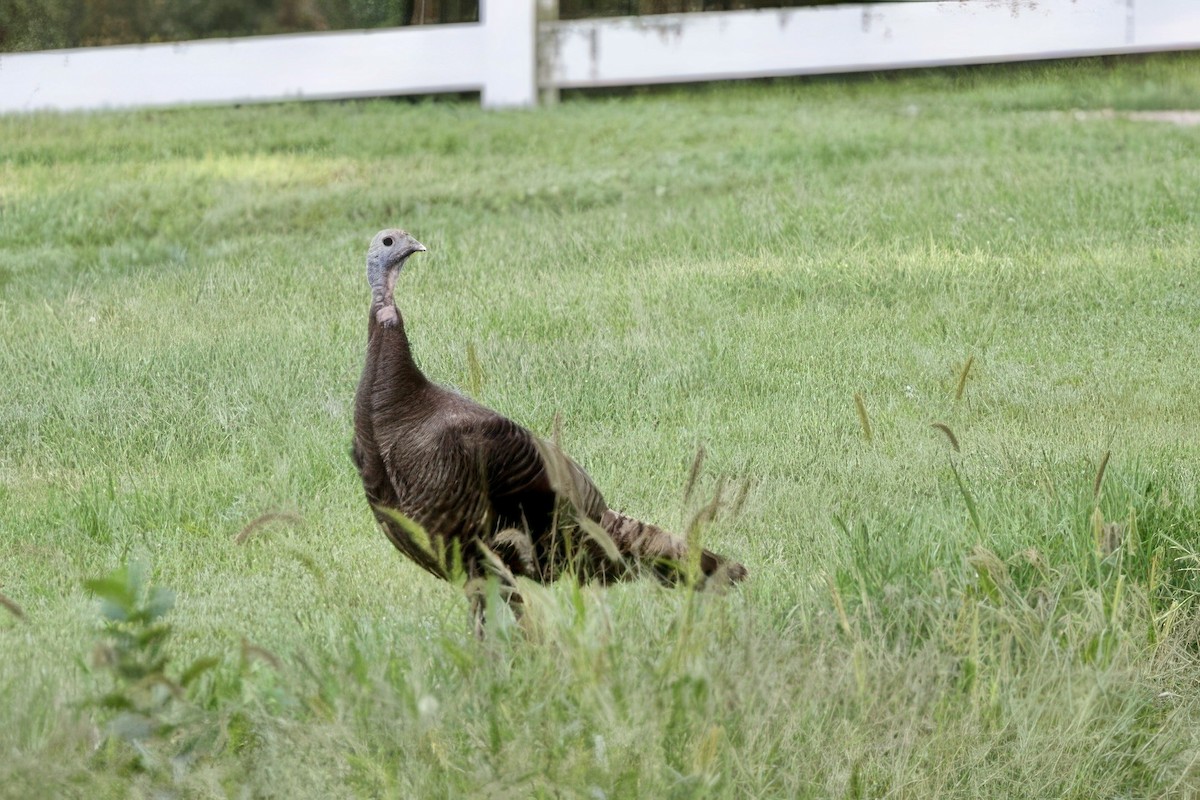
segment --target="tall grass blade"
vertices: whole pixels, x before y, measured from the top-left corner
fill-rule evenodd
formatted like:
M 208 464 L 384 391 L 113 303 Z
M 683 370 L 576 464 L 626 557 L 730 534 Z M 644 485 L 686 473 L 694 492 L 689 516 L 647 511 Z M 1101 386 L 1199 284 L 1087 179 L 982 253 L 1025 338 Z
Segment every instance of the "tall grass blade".
M 214 656 L 203 656 L 198 658 L 189 665 L 181 675 L 179 679 L 180 686 L 187 687 L 203 673 L 216 667 L 220 664 L 220 659 Z
M 582 516 L 577 519 L 577 523 L 584 534 L 598 545 L 611 562 L 618 563 L 623 559 L 620 551 L 610 534 L 602 527 L 591 519 Z
M 281 551 L 292 558 L 304 568 L 316 581 L 323 592 L 327 587 L 325 574 L 319 563 L 311 554 L 296 547 L 288 546 L 284 546 Z
M 385 506 L 376 506 L 375 508 L 402 528 L 419 548 L 426 553 L 434 556 L 434 551 L 430 537 L 424 527 L 399 511 Z
M 977 533 L 982 535 L 982 528 L 977 508 L 972 496 L 964 482 L 952 458 L 950 459 L 950 466 L 974 527 Z
M 686 572 L 689 585 L 694 585 L 702 575 L 700 564 L 703 550 L 704 529 L 716 518 L 723 503 L 724 483 L 723 479 L 718 482 L 713 498 L 696 512 L 686 529 L 684 535 L 687 557 Z
M 868 442 L 872 441 L 873 434 L 864 400 L 860 393 L 855 393 L 854 398 L 857 414 L 865 437 Z
M 394 523 L 394 527 L 390 528 L 384 526 L 385 533 L 396 546 L 420 566 L 435 575 L 449 581 L 457 583 L 464 578 L 461 550 L 457 542 L 451 542 L 451 551 L 447 554 L 447 545 L 442 537 L 433 538 L 422 525 L 397 510 L 382 506 L 374 506 L 374 509 Z
M 466 357 L 468 370 L 469 388 L 472 396 L 477 398 L 481 396 L 483 387 L 485 382 L 485 377 L 473 342 L 468 341 L 466 348 Z
M 515 577 L 511 571 L 498 554 L 484 543 L 476 539 L 476 545 L 484 560 L 485 564 L 489 570 L 493 574 L 503 582 L 505 582 L 509 585 L 515 585 Z
M 689 501 L 691 497 L 698 479 L 701 473 L 706 454 L 703 445 L 699 445 L 696 452 L 688 477 L 684 493 L 684 499 L 685 503 Z
M 1004 561 L 991 550 L 977 543 L 967 558 L 967 562 L 975 569 L 981 588 L 993 602 L 999 602 L 1011 588 L 1011 583 L 1007 566 Z
M 20 605 L 0 592 L 0 606 L 2 606 L 14 616 L 19 619 L 26 620 L 26 616 Z
M 956 387 L 954 398 L 956 402 L 961 401 L 971 369 L 973 365 L 974 359 L 974 355 L 969 355 L 961 370 Z
M 267 649 L 252 643 L 244 635 L 241 639 L 241 657 L 243 664 L 247 664 L 254 660 L 260 661 L 269 665 L 277 670 L 281 669 L 281 661 L 276 655 Z
M 519 528 L 509 527 L 497 532 L 493 539 L 493 544 L 506 549 L 515 554 L 520 561 L 527 574 L 535 574 L 536 568 L 535 558 L 536 554 L 531 537 L 527 532 Z
M 561 435 L 560 418 L 556 413 L 553 437 L 550 442 L 535 437 L 534 443 L 544 464 L 551 487 L 557 492 L 566 498 L 573 507 L 578 508 L 582 506 L 582 490 L 579 484 L 580 479 L 568 458 L 559 446 Z
M 1093 485 L 1093 498 L 1098 500 L 1102 487 L 1103 481 L 1108 463 L 1111 455 L 1111 450 L 1106 450 L 1099 464 Z
M 562 447 L 562 417 L 560 411 L 555 411 L 552 423 L 552 431 L 551 440 L 557 449 Z
M 1104 549 L 1104 516 L 1099 506 L 1095 506 L 1090 519 L 1097 558 L 1101 559 L 1105 556 Z
M 838 618 L 839 624 L 844 634 L 848 636 L 851 634 L 851 627 L 840 592 L 832 576 L 827 575 L 826 580 Z
M 738 492 L 729 510 L 729 516 L 736 519 L 741 513 L 748 499 L 753 482 L 751 478 L 748 477 L 739 484 Z
M 940 431 L 946 436 L 955 452 L 959 452 L 960 448 L 958 440 L 951 428 L 947 424 L 940 422 L 933 422 L 930 426 Z
M 288 512 L 268 512 L 259 516 L 243 527 L 233 539 L 234 543 L 240 545 L 245 543 L 252 535 L 271 522 L 280 521 L 296 525 L 303 524 L 303 518 L 296 514 Z

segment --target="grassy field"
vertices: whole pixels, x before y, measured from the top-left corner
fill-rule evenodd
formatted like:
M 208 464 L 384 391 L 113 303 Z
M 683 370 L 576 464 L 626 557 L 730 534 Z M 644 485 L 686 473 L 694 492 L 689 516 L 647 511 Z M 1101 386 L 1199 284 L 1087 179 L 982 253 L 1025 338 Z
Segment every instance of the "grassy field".
M 1200 108 L 1200 57 L 1172 56 L 574 98 L 541 112 L 484 113 L 471 103 L 378 102 L 0 118 L 0 591 L 12 607 L 0 610 L 0 797 L 908 797 L 1186 797 L 1200 794 L 1200 493 L 1200 128 L 1074 114 L 1074 109 Z M 543 434 L 561 413 L 564 443 L 619 509 L 679 529 L 715 493 L 749 492 L 705 531 L 709 545 L 747 564 L 751 580 L 726 596 L 652 586 L 530 588 L 531 634 L 497 614 L 483 644 L 470 637 L 464 597 L 401 559 L 373 524 L 348 454 L 352 396 L 364 353 L 368 296 L 362 262 L 370 235 L 391 224 L 410 229 L 431 251 L 412 260 L 397 290 L 420 365 Z M 127 597 L 117 569 L 130 562 L 177 595 L 167 637 L 149 621 L 166 596 Z M 123 624 L 143 645 L 105 635 L 91 581 L 95 590 L 144 619 Z M 707 453 L 698 490 L 683 497 L 697 447 Z

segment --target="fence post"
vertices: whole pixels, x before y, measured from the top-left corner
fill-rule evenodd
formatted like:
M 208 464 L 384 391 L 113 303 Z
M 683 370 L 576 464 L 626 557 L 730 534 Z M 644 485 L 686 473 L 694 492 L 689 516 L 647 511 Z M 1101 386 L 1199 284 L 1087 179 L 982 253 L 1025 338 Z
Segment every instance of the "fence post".
M 558 87 L 553 84 L 554 63 L 557 53 L 557 36 L 544 34 L 541 23 L 550 23 L 559 21 L 559 0 L 538 0 L 538 27 L 536 33 L 536 53 L 537 59 L 536 68 L 540 105 L 545 106 L 557 105 L 561 96 Z
M 530 107 L 537 105 L 537 0 L 485 0 L 481 3 L 480 16 L 484 28 L 486 72 L 482 92 L 482 104 L 485 108 Z

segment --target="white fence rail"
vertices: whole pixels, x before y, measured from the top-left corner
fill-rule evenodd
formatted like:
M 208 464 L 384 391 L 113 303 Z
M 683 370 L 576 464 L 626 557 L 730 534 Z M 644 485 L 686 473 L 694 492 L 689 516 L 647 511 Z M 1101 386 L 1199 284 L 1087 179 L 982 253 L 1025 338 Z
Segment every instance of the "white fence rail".
M 550 85 L 566 88 L 824 73 L 1200 48 L 1200 0 L 953 0 L 814 7 L 788 10 L 728 12 L 542 24 L 540 32 L 551 40 L 552 56 L 544 67 Z
M 878 3 L 776 10 L 720 12 L 574 21 L 536 21 L 535 0 L 488 0 L 481 23 L 22 53 L 0 55 L 0 113 L 47 109 L 64 110 L 325 99 L 478 90 L 488 107 L 535 105 L 542 89 L 625 85 L 821 73 L 1200 48 L 1200 0 L 942 0 L 938 2 Z

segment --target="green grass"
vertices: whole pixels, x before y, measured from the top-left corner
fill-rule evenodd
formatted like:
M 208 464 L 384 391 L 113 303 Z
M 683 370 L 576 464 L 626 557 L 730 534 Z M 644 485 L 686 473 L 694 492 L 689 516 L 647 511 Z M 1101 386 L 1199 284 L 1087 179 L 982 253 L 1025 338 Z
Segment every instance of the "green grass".
M 25 611 L 23 620 L 0 608 L 0 796 L 527 797 L 1184 797 L 1200 792 L 1197 607 L 1200 518 L 1200 285 L 1200 128 L 1072 116 L 1073 108 L 1197 108 L 1200 58 L 1167 56 L 861 78 L 808 80 L 579 98 L 540 112 L 484 113 L 473 104 L 376 102 L 0 118 L 0 592 Z M 709 527 L 707 544 L 748 564 L 751 580 L 727 596 L 695 595 L 650 584 L 529 590 L 535 633 L 525 636 L 501 613 L 484 644 L 471 639 L 463 596 L 400 558 L 373 525 L 348 454 L 352 397 L 366 342 L 365 244 L 378 228 L 403 225 L 429 247 L 402 276 L 397 294 L 423 369 L 546 435 L 561 413 L 564 443 L 619 509 L 679 529 L 719 487 L 751 482 L 745 506 Z M 165 675 L 208 655 L 220 661 L 162 709 L 185 727 L 144 743 L 142 766 L 90 700 L 114 689 L 110 671 L 92 657 L 101 632 L 97 601 L 83 586 L 133 559 L 150 565 L 153 582 L 177 591 Z M 697 446 L 708 452 L 697 492 L 682 499 Z M 190 761 L 167 762 L 187 735 L 203 740 Z M 236 545 L 238 531 L 266 512 L 282 513 Z

